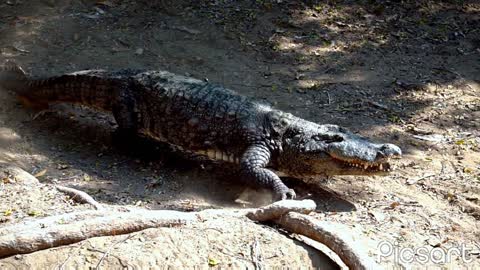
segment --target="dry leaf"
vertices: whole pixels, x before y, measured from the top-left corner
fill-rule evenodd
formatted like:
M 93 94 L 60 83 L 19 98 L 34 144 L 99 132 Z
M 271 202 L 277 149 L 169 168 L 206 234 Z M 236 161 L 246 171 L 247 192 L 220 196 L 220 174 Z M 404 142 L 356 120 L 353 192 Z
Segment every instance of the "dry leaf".
M 400 203 L 398 202 L 393 202 L 390 204 L 390 208 L 393 209 L 394 209 L 400 205 Z
M 37 178 L 45 175 L 47 171 L 47 169 L 44 169 L 34 174 L 35 178 L 36 176 Z

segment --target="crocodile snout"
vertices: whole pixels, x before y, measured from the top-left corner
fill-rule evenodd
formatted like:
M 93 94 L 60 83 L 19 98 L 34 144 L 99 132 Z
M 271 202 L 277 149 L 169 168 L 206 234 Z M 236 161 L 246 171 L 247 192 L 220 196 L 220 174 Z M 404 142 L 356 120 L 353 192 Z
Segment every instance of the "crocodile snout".
M 401 149 L 397 146 L 393 144 L 383 144 L 380 148 L 377 154 L 377 158 L 386 158 L 394 156 L 401 156 L 402 154 L 402 153 Z

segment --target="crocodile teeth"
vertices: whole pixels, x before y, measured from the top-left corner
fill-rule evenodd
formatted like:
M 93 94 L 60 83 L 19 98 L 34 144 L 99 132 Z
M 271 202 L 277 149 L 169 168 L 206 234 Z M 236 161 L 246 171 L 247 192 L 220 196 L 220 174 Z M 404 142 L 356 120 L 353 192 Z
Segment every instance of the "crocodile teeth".
M 365 164 L 364 167 L 365 170 L 368 169 L 368 164 Z
M 214 155 L 216 160 L 223 160 L 223 155 L 221 151 L 215 151 L 215 154 Z
M 215 151 L 213 150 L 207 150 L 207 156 L 212 159 L 215 159 L 216 155 L 215 156 Z
M 379 170 L 383 170 L 383 164 L 380 164 L 379 166 Z

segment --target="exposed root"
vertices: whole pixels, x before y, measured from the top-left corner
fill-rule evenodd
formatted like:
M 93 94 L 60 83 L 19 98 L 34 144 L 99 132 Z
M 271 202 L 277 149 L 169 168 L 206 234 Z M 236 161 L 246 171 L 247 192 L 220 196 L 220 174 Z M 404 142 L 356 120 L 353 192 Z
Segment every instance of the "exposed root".
M 289 212 L 296 212 L 306 214 L 308 214 L 316 209 L 316 203 L 312 200 L 304 200 L 300 201 L 292 200 L 281 200 L 264 207 L 259 208 L 247 213 L 247 217 L 253 220 L 261 222 L 265 221 L 274 220 L 279 218 L 283 215 Z
M 365 269 L 382 269 L 366 252 L 362 243 L 354 240 L 353 236 L 349 233 L 350 229 L 342 224 L 320 221 L 316 220 L 312 217 L 297 213 L 291 212 L 274 221 L 288 231 L 306 236 L 323 244 L 335 252 L 350 269 L 357 269 L 361 270 Z
M 22 254 L 59 246 L 71 244 L 93 237 L 118 235 L 125 234 L 142 230 L 149 228 L 179 226 L 184 225 L 197 219 L 195 213 L 185 213 L 176 211 L 162 210 L 153 211 L 143 210 L 137 210 L 130 212 L 85 211 L 74 215 L 70 214 L 46 218 L 15 225 L 0 230 L 0 258 L 18 254 Z M 66 222 L 64 218 L 70 221 Z
M 188 223 L 209 218 L 240 218 L 246 215 L 251 219 L 257 221 L 273 221 L 292 233 L 300 234 L 320 242 L 338 254 L 345 264 L 352 269 L 379 269 L 378 265 L 363 251 L 363 247 L 349 235 L 349 228 L 341 224 L 332 223 L 319 221 L 310 216 L 305 215 L 315 210 L 316 206 L 312 200 L 295 201 L 291 200 L 283 200 L 258 209 L 233 210 L 207 210 L 195 213 L 191 212 L 187 213 L 183 212 L 166 210 L 150 210 L 130 209 L 130 212 L 104 211 L 93 210 L 50 217 L 28 221 L 0 229 L 0 258 L 18 254 L 28 253 L 57 246 L 72 244 L 93 237 L 108 236 L 131 233 L 149 228 L 184 225 Z M 258 247 L 254 242 L 255 255 L 259 256 Z M 260 257 L 256 258 L 260 267 Z M 79 191 L 75 190 L 77 196 Z M 85 199 L 84 195 L 80 196 Z
M 64 193 L 68 195 L 75 201 L 82 203 L 87 203 L 91 205 L 97 210 L 103 210 L 104 208 L 101 204 L 96 201 L 88 194 L 82 191 L 72 188 L 57 185 L 55 186 L 57 190 Z
M 314 202 L 310 200 L 302 201 L 280 201 L 253 211 L 248 213 L 247 216 L 256 221 L 273 221 L 288 231 L 294 233 L 306 236 L 323 244 L 335 252 L 350 269 L 380 269 L 380 267 L 364 250 L 364 246 L 359 241 L 355 241 L 352 235 L 349 233 L 350 229 L 342 224 L 319 221 L 310 216 L 305 215 L 315 210 L 316 206 Z

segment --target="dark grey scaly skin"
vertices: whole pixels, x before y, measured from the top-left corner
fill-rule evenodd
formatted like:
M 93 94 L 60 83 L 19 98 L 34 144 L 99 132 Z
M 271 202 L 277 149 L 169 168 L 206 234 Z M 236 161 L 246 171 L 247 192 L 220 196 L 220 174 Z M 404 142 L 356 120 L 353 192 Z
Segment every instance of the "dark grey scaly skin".
M 120 130 L 127 133 L 140 134 L 159 141 L 166 142 L 186 152 L 205 156 L 211 159 L 233 163 L 239 166 L 245 179 L 260 186 L 273 190 L 277 199 L 295 198 L 295 193 L 285 185 L 274 170 L 285 175 L 306 178 L 322 175 L 367 175 L 383 173 L 391 170 L 389 158 L 402 155 L 400 148 L 392 144 L 375 144 L 336 125 L 321 125 L 307 121 L 240 95 L 223 87 L 192 78 L 177 75 L 164 71 L 141 71 L 125 70 L 117 72 L 109 72 L 98 70 L 89 70 L 41 80 L 28 79 L 22 69 L 8 61 L 0 71 L 0 85 L 15 92 L 21 101 L 28 106 L 44 109 L 51 103 L 65 102 L 82 104 L 104 111 L 112 112 Z

